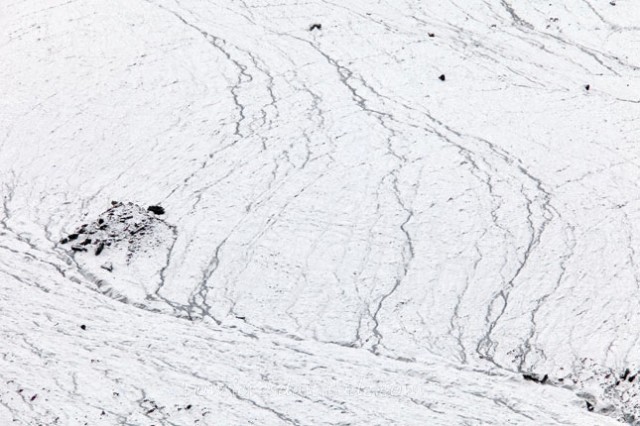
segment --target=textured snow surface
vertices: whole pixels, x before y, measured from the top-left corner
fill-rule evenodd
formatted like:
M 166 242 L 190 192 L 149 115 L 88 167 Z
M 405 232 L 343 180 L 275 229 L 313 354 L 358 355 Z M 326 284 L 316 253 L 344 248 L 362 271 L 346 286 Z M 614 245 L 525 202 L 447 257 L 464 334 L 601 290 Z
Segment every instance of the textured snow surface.
M 349 424 L 406 425 L 600 425 L 638 422 L 640 410 L 640 184 L 640 7 L 635 0 L 512 1 L 326 0 L 2 0 L 0 10 L 0 425 L 345 425 Z M 109 244 L 97 256 L 95 240 L 79 251 L 61 241 L 84 224 L 97 234 L 101 219 L 114 227 L 98 236 Z M 149 204 L 166 208 L 164 216 L 146 212 Z

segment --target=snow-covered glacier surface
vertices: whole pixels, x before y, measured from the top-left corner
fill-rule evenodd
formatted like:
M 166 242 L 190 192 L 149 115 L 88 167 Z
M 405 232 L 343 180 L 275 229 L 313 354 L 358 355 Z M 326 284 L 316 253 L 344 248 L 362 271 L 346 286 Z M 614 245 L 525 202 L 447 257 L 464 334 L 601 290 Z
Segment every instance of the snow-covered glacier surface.
M 640 422 L 640 184 L 640 7 L 635 0 L 506 1 L 333 0 L 2 0 L 0 10 L 0 424 L 37 425 L 375 425 L 603 425 Z M 146 211 L 149 205 L 161 205 L 166 213 Z

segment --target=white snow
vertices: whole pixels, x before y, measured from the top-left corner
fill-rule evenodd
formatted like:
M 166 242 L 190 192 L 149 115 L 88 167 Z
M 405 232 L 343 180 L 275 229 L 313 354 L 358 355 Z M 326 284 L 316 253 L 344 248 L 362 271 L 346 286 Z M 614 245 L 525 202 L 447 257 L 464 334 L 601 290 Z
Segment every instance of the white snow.
M 4 0 L 0 6 L 0 425 L 227 425 L 268 424 L 531 425 L 550 424 L 598 425 L 640 422 L 640 308 L 640 69 L 640 8 L 633 0 L 487 1 L 238 0 Z M 134 220 L 155 222 L 154 231 L 108 247 L 100 254 L 74 251 L 60 240 L 109 209 L 112 199 L 131 204 Z M 167 210 L 163 216 L 146 216 L 145 207 L 159 204 Z

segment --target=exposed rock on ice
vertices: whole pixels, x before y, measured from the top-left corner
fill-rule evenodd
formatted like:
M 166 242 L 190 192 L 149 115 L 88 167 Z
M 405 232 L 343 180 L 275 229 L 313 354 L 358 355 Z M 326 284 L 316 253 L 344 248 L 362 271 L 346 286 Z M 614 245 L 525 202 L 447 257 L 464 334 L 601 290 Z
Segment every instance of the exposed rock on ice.
M 112 206 L 98 216 L 94 221 L 82 225 L 74 232 L 61 240 L 61 244 L 70 245 L 74 259 L 85 276 L 103 293 L 120 300 L 142 306 L 149 306 L 155 300 L 155 293 L 162 282 L 161 271 L 167 264 L 169 252 L 175 240 L 175 229 L 155 215 L 165 213 L 159 206 L 152 206 L 147 209 L 133 203 L 112 202 Z

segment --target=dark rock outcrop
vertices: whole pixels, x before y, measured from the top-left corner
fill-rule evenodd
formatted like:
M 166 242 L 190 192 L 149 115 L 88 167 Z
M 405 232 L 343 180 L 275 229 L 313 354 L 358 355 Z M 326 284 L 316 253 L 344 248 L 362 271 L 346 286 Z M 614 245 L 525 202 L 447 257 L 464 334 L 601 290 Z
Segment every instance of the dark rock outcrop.
M 147 208 L 147 210 L 157 215 L 162 215 L 165 213 L 165 209 L 163 207 L 156 205 L 152 205 Z

